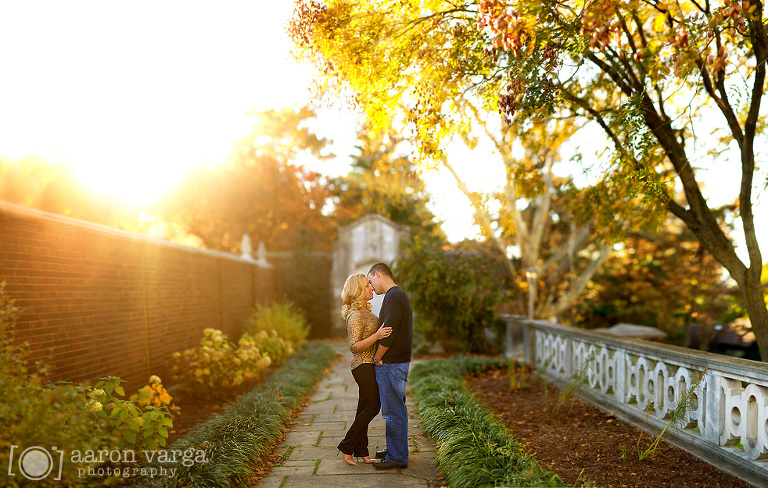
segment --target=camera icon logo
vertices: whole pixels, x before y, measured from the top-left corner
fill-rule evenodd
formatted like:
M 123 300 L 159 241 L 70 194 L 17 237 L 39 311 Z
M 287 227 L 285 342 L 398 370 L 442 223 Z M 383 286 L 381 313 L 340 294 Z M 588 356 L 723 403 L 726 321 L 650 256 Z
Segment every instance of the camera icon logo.
M 18 456 L 17 464 L 19 473 L 26 478 L 30 480 L 41 480 L 49 476 L 58 463 L 57 475 L 53 480 L 60 480 L 63 467 L 64 452 L 53 446 L 50 452 L 48 449 L 38 446 L 30 446 L 21 452 Z M 14 469 L 14 451 L 20 448 L 19 446 L 11 445 L 8 472 L 8 476 L 16 476 Z M 56 461 L 54 455 L 59 455 Z

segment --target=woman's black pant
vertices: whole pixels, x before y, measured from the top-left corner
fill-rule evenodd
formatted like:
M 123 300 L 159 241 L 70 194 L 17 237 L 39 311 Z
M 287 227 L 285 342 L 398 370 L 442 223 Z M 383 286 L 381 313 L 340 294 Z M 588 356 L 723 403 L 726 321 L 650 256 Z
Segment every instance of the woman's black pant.
M 355 418 L 345 437 L 338 446 L 339 450 L 345 454 L 361 457 L 369 456 L 368 443 L 368 425 L 378 414 L 381 406 L 378 385 L 376 381 L 374 364 L 364 363 L 352 370 L 353 376 L 359 388 L 359 399 Z

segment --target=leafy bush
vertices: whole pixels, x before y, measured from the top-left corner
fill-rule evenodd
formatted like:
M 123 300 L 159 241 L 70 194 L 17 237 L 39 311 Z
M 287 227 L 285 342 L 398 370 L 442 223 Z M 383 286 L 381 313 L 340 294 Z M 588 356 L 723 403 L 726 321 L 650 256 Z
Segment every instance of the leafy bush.
M 8 297 L 5 291 L 5 282 L 0 287 L 0 396 L 3 400 L 0 405 L 0 485 L 14 487 L 33 483 L 19 473 L 18 457 L 26 448 L 36 446 L 51 449 L 55 446 L 59 449 L 86 445 L 97 449 L 107 441 L 102 428 L 89 422 L 84 399 L 72 395 L 70 391 L 63 387 L 47 388 L 45 384 L 44 368 L 30 369 L 31 357 L 26 344 L 14 344 L 10 336 L 15 323 L 17 311 L 14 300 Z M 65 455 L 62 480 L 55 481 L 50 477 L 34 483 L 39 486 L 51 486 L 68 483 L 78 486 L 85 486 L 85 481 L 72 476 L 84 464 L 73 465 Z M 9 467 L 16 476 L 9 476 Z M 14 458 L 11 464 L 12 448 L 14 453 Z
M 279 338 L 285 339 L 294 349 L 299 348 L 305 341 L 309 332 L 309 327 L 302 312 L 297 309 L 291 301 L 284 302 L 274 302 L 268 306 L 258 305 L 246 322 L 246 332 L 254 336 L 262 331 L 270 332 L 274 330 Z
M 176 487 L 181 485 L 191 487 L 226 487 L 247 486 L 256 469 L 265 463 L 284 434 L 285 425 L 303 398 L 310 393 L 335 354 L 332 348 L 326 344 L 318 343 L 307 346 L 289 357 L 283 367 L 277 370 L 259 385 L 228 406 L 225 411 L 197 427 L 187 436 L 175 442 L 169 448 L 173 450 L 203 452 L 206 462 L 185 463 L 181 462 L 155 462 L 151 467 L 177 470 L 175 477 L 144 478 L 139 481 L 141 487 Z
M 180 383 L 185 389 L 213 398 L 221 398 L 253 385 L 262 379 L 271 365 L 281 363 L 292 350 L 292 346 L 272 332 L 261 331 L 252 335 L 247 333 L 242 336 L 237 345 L 231 343 L 221 331 L 209 328 L 205 330 L 199 347 L 174 353 L 172 357 L 172 369 L 174 380 Z
M 437 360 L 414 364 L 412 371 L 411 389 L 418 404 L 418 413 L 426 434 L 436 441 L 437 449 L 435 461 L 450 487 L 517 486 L 563 486 L 562 480 L 554 473 L 540 466 L 532 457 L 525 453 L 524 447 L 513 439 L 509 430 L 468 391 L 462 379 L 466 374 L 503 366 L 499 360 L 492 360 L 486 363 L 481 359 L 459 357 L 451 360 Z
M 238 348 L 241 350 L 249 348 L 256 348 L 260 351 L 262 355 L 270 358 L 272 367 L 278 366 L 284 363 L 288 356 L 294 352 L 294 348 L 291 344 L 277 335 L 276 331 L 273 330 L 269 332 L 265 331 L 261 331 L 255 334 L 255 336 L 245 332 L 238 341 Z
M 165 444 L 165 439 L 172 424 L 170 413 L 162 410 L 171 405 L 162 394 L 164 390 L 158 379 L 153 389 L 162 395 L 159 406 L 155 401 L 143 402 L 141 393 L 131 400 L 123 400 L 117 397 L 125 395 L 118 377 L 103 378 L 94 387 L 61 382 L 52 385 L 46 384 L 44 365 L 32 365 L 28 348 L 25 344 L 15 345 L 9 336 L 17 314 L 14 301 L 5 295 L 4 284 L 0 284 L 0 396 L 4 399 L 0 404 L 0 476 L 0 485 L 13 487 L 30 485 L 41 486 L 106 486 L 117 483 L 117 478 L 105 479 L 92 476 L 78 476 L 78 470 L 97 469 L 102 462 L 75 456 L 73 451 L 112 451 L 118 449 L 154 449 Z M 19 457 L 26 449 L 34 446 L 49 450 L 56 472 L 38 481 L 30 481 L 20 472 Z M 56 480 L 61 461 L 61 479 Z M 9 476 L 9 465 L 14 476 Z
M 131 396 L 130 399 L 137 402 L 139 406 L 151 406 L 159 408 L 170 413 L 175 417 L 180 413 L 180 409 L 173 403 L 173 398 L 162 385 L 162 381 L 157 375 L 151 375 L 148 381 L 148 384 L 141 388 L 137 394 Z
M 157 384 L 150 380 L 151 384 L 141 389 L 138 394 L 132 396 L 127 400 L 119 398 L 126 395 L 121 385 L 122 379 L 112 376 L 100 379 L 94 386 L 77 385 L 67 382 L 58 382 L 56 386 L 67 391 L 69 398 L 81 406 L 88 413 L 87 420 L 100 426 L 104 432 L 108 434 L 115 448 L 137 451 L 158 449 L 165 446 L 169 431 L 173 424 L 173 407 L 170 396 L 165 391 L 156 375 Z M 163 391 L 164 395 L 155 396 L 147 391 Z
M 413 307 L 417 335 L 422 335 L 429 342 L 439 342 L 447 352 L 488 352 L 490 347 L 483 331 L 487 328 L 500 332 L 504 324 L 494 311 L 504 298 L 502 283 L 503 278 L 494 259 L 485 252 L 463 250 L 447 251 L 416 239 L 407 246 L 397 262 L 396 274 L 409 295 Z

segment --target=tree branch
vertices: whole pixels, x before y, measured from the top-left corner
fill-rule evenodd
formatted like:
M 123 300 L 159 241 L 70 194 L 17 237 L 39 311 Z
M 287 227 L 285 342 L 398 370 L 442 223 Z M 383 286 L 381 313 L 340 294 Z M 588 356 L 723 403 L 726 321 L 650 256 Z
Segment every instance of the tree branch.
M 505 245 L 495 234 L 492 229 L 490 216 L 480 206 L 473 197 L 474 193 L 470 191 L 451 164 L 444 158 L 441 162 L 449 171 L 453 176 L 456 181 L 459 188 L 465 195 L 469 199 L 475 210 L 476 219 L 481 227 L 485 230 L 488 237 L 502 253 L 505 257 L 507 253 Z M 510 259 L 504 259 L 508 270 L 512 276 L 516 276 L 516 271 L 514 265 Z
M 570 288 L 551 308 L 550 315 L 554 317 L 563 313 L 568 310 L 577 297 L 582 294 L 591 279 L 609 256 L 612 248 L 605 245 L 600 248 L 597 256 L 592 260 L 584 271 L 580 275 Z

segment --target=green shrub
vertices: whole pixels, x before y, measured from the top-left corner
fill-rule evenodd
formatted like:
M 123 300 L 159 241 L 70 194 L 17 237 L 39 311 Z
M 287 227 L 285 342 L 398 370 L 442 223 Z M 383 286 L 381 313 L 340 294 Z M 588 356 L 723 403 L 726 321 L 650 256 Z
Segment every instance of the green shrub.
M 317 343 L 308 346 L 289 357 L 284 366 L 274 372 L 255 388 L 228 406 L 225 411 L 196 427 L 189 435 L 171 444 L 170 449 L 179 451 L 201 453 L 205 461 L 184 464 L 180 462 L 156 462 L 150 467 L 176 470 L 174 478 L 166 477 L 144 478 L 136 482 L 143 487 L 228 487 L 247 486 L 256 469 L 265 463 L 282 437 L 286 423 L 303 398 L 310 393 L 335 354 L 332 348 L 326 344 Z
M 291 343 L 281 338 L 277 334 L 275 330 L 269 332 L 265 331 L 261 331 L 252 336 L 250 333 L 244 333 L 238 341 L 238 348 L 242 350 L 248 348 L 257 348 L 263 356 L 269 357 L 271 361 L 271 366 L 274 367 L 282 365 L 289 355 L 293 353 L 294 349 Z
M 409 296 L 414 309 L 415 335 L 431 343 L 440 343 L 446 352 L 486 353 L 492 349 L 485 336 L 485 328 L 491 329 L 500 334 L 504 323 L 494 311 L 505 298 L 503 289 L 504 275 L 499 271 L 498 261 L 490 254 L 476 250 L 456 250 L 448 252 L 439 246 L 416 239 L 407 245 L 398 260 L 395 272 Z
M 563 486 L 563 482 L 556 474 L 541 467 L 512 436 L 508 429 L 469 392 L 462 379 L 465 375 L 503 366 L 500 360 L 485 361 L 481 359 L 460 357 L 449 360 L 438 360 L 414 364 L 411 376 L 411 389 L 418 404 L 418 413 L 425 433 L 436 441 L 437 449 L 435 461 L 450 487 L 536 486 Z
M 226 397 L 248 385 L 252 385 L 262 379 L 271 363 L 270 357 L 262 355 L 256 343 L 245 339 L 240 347 L 229 342 L 226 335 L 219 330 L 209 328 L 205 330 L 199 347 L 189 349 L 183 352 L 177 352 L 172 355 L 172 366 L 173 378 L 187 391 L 212 398 Z
M 246 322 L 246 332 L 254 336 L 262 331 L 270 331 L 274 330 L 278 336 L 286 341 L 295 349 L 299 348 L 305 341 L 309 332 L 309 327 L 303 314 L 291 301 L 284 302 L 274 302 L 268 306 L 258 305 Z
M 102 379 L 93 387 L 77 387 L 75 391 L 81 390 L 89 399 L 85 406 L 92 414 L 91 419 L 106 423 L 116 439 L 118 449 L 129 449 L 134 451 L 153 450 L 166 446 L 169 430 L 173 426 L 172 415 L 163 405 L 157 406 L 144 401 L 148 397 L 140 393 L 128 400 L 118 398 L 126 394 L 120 385 L 121 379 L 117 377 L 107 377 Z
M 75 396 L 66 388 L 59 386 L 50 388 L 45 385 L 44 368 L 30 368 L 31 356 L 27 344 L 14 344 L 9 335 L 15 324 L 17 309 L 14 300 L 7 296 L 4 283 L 0 283 L 0 398 L 0 469 L 0 485 L 13 487 L 30 485 L 51 486 L 67 483 L 77 486 L 86 486 L 86 480 L 79 480 L 71 475 L 82 465 L 73 465 L 65 455 L 62 479 L 57 481 L 51 476 L 36 482 L 28 481 L 20 472 L 19 457 L 28 447 L 39 446 L 49 450 L 54 457 L 58 454 L 52 447 L 62 450 L 77 446 L 102 447 L 108 441 L 101 426 L 89 422 L 84 398 Z M 14 475 L 9 476 L 9 466 Z M 14 458 L 10 465 L 12 451 Z
M 77 456 L 74 452 L 154 449 L 165 444 L 168 428 L 172 426 L 171 415 L 161 406 L 142 403 L 140 393 L 135 399 L 124 400 L 117 397 L 125 395 L 118 377 L 104 378 L 92 387 L 62 381 L 52 385 L 46 383 L 44 364 L 32 364 L 27 344 L 13 344 L 9 333 L 15 324 L 16 309 L 13 300 L 6 296 L 3 282 L 0 286 L 0 396 L 3 400 L 0 406 L 0 486 L 107 486 L 117 484 L 119 479 L 83 475 L 89 468 L 98 469 L 104 463 L 84 455 Z M 19 461 L 25 450 L 35 446 L 48 450 L 52 460 L 52 472 L 46 477 L 37 481 L 28 480 L 20 470 Z

